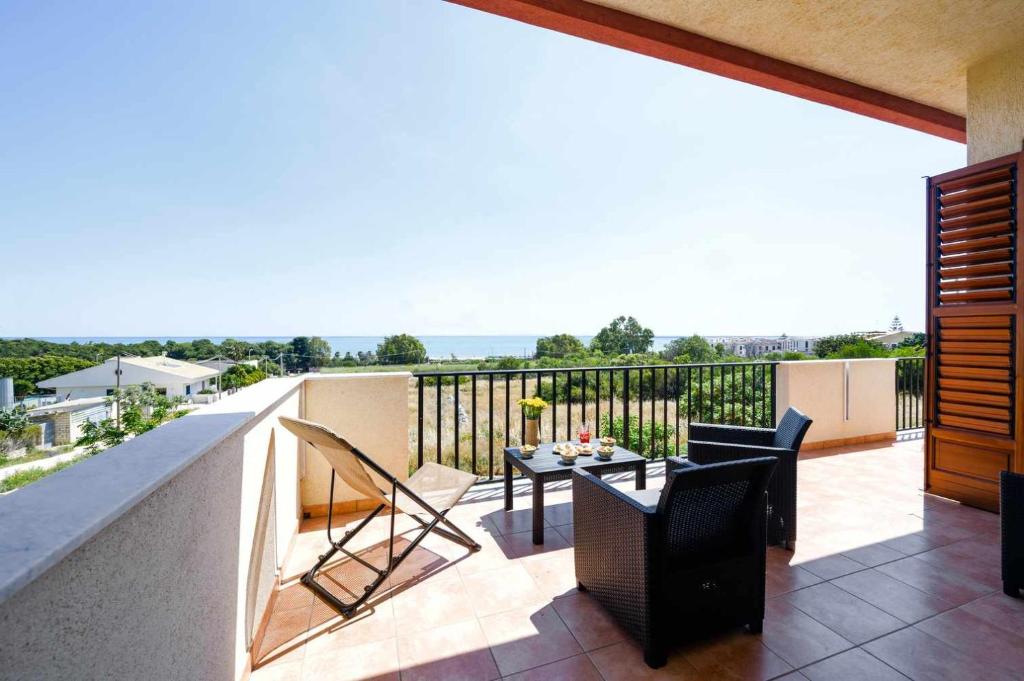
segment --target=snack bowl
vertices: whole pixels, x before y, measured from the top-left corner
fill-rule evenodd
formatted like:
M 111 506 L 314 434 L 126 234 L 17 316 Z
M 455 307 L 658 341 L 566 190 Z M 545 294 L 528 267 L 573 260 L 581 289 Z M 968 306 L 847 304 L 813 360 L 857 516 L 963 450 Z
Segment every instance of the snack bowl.
M 610 460 L 613 456 L 615 452 L 614 446 L 602 446 L 596 450 L 596 458 L 605 461 Z
M 577 458 L 578 458 L 578 454 L 574 448 L 572 449 L 564 450 L 560 452 L 561 461 L 563 464 L 570 465 L 574 464 Z
M 525 444 L 519 447 L 520 456 L 524 459 L 528 459 L 532 458 L 537 449 L 534 445 Z
M 578 455 L 583 456 L 589 456 L 594 453 L 594 449 L 592 445 L 588 443 L 582 443 L 576 447 Z
M 605 436 L 600 439 L 601 445 L 605 447 L 614 447 L 617 442 L 615 438 L 609 436 Z

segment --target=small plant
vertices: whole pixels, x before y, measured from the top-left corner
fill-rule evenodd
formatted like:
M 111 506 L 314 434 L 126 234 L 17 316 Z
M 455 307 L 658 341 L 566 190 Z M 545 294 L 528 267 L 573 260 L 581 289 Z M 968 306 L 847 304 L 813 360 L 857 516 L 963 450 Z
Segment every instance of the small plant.
M 539 419 L 544 410 L 548 407 L 548 402 L 538 396 L 531 398 L 526 398 L 518 400 L 518 404 L 524 411 L 527 419 Z
M 214 390 L 210 388 L 205 388 L 199 391 L 198 390 L 198 394 L 203 395 L 210 395 L 215 394 Z

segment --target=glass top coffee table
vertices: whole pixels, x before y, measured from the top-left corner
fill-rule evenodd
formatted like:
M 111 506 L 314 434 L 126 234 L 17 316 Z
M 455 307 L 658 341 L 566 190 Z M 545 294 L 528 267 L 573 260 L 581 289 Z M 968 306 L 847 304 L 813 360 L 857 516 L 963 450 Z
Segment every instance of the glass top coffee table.
M 533 485 L 532 539 L 534 544 L 544 544 L 543 516 L 544 512 L 544 483 L 569 479 L 573 469 L 580 468 L 600 477 L 605 474 L 629 471 L 635 471 L 636 489 L 641 490 L 646 489 L 646 458 L 626 449 L 616 446 L 614 455 L 606 462 L 593 455 L 579 456 L 573 465 L 562 464 L 560 457 L 554 453 L 552 444 L 540 445 L 530 460 L 522 458 L 518 447 L 504 448 L 504 494 L 506 511 L 513 511 L 513 470 L 517 470 L 530 479 Z

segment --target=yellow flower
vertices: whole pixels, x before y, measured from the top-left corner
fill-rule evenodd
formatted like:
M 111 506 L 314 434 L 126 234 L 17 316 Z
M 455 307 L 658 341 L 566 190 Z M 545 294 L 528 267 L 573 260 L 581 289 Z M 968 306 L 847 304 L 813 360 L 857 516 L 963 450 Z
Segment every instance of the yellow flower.
M 530 398 L 526 398 L 518 400 L 519 406 L 524 409 L 526 416 L 531 419 L 538 418 L 543 411 L 548 405 L 546 401 L 539 397 L 534 397 Z

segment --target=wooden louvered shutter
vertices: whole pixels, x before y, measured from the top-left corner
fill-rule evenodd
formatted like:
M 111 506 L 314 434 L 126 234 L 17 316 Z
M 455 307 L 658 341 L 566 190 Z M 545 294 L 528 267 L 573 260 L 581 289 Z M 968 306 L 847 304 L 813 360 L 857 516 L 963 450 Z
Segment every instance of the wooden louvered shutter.
M 928 179 L 928 321 L 929 347 L 926 440 L 926 490 L 984 508 L 998 510 L 998 478 L 1000 470 L 1022 470 L 1024 463 L 1020 423 L 1021 383 L 1016 372 L 1021 365 L 1020 342 L 1024 296 L 1018 291 L 1017 274 L 1021 264 L 1017 220 L 1022 205 L 1017 182 L 1021 154 L 1014 154 Z

